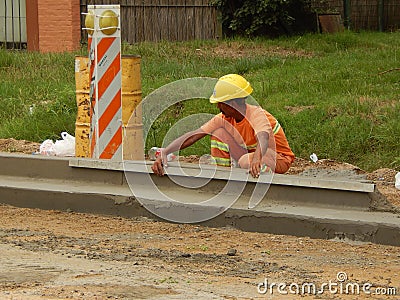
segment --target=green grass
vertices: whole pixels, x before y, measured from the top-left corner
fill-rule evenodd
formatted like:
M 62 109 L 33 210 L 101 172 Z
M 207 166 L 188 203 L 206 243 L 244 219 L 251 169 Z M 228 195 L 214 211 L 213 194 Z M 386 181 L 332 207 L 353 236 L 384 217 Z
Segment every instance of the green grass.
M 41 141 L 47 138 L 58 138 L 61 131 L 66 130 L 70 132 L 74 131 L 76 108 L 74 81 L 74 54 L 45 54 L 21 52 L 16 52 L 0 50 L 0 114 L 1 118 L 0 125 L 0 136 L 4 138 L 10 137 L 35 141 Z
M 329 158 L 354 164 L 366 170 L 384 167 L 400 169 L 400 71 L 382 72 L 400 67 L 400 33 L 345 32 L 338 34 L 314 34 L 288 38 L 271 39 L 204 41 L 145 43 L 131 45 L 123 44 L 123 54 L 136 54 L 141 55 L 143 97 L 160 87 L 176 80 L 200 76 L 217 78 L 228 73 L 239 73 L 244 75 L 254 86 L 253 98 L 278 118 L 284 129 L 295 154 L 306 159 L 313 151 L 321 158 Z M 12 137 L 40 142 L 48 138 L 58 138 L 61 131 L 73 133 L 76 114 L 74 71 L 74 54 L 87 54 L 84 48 L 80 53 L 46 54 L 0 51 L 0 138 Z M 149 134 L 146 147 L 159 146 L 171 126 L 180 119 L 201 112 L 216 113 L 216 108 L 205 100 L 193 99 L 173 106 L 160 116 Z M 180 154 L 202 154 L 209 151 L 209 143 L 206 138 Z M 33 104 L 34 108 L 32 115 L 29 109 Z

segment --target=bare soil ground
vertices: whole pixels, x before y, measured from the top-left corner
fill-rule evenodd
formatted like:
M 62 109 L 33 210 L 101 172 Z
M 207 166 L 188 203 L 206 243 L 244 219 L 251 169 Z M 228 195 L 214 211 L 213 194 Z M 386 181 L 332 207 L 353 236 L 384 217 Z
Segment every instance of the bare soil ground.
M 93 215 L 0 206 L 1 219 L 0 232 L 0 262 L 2 267 L 0 271 L 0 299 L 269 299 L 273 298 L 296 299 L 300 295 L 284 295 L 279 293 L 276 287 L 264 294 L 258 291 L 257 286 L 262 282 L 293 284 L 301 287 L 303 283 L 315 284 L 318 290 L 325 283 L 340 283 L 336 276 L 340 272 L 346 272 L 347 279 L 344 283 L 358 284 L 361 289 L 359 295 L 348 290 L 348 294 L 334 288 L 325 290 L 319 296 L 305 292 L 303 297 L 313 299 L 363 299 L 368 295 L 362 291 L 363 284 L 371 284 L 370 293 L 384 292 L 389 293 L 400 292 L 400 257 L 398 248 L 380 245 L 347 243 L 305 238 L 245 232 L 230 228 L 210 228 L 194 225 L 171 224 L 144 219 L 126 219 Z M 390 296 L 370 295 L 370 299 L 386 299 Z
M 20 153 L 31 154 L 35 152 L 38 152 L 40 147 L 40 143 L 32 142 L 24 140 L 18 140 L 11 138 L 7 138 L 9 139 L 0 139 L 0 152 L 16 152 Z
M 346 241 L 323 240 L 257 233 L 244 232 L 231 228 L 211 228 L 195 225 L 166 223 L 143 218 L 128 219 L 70 212 L 48 211 L 0 205 L 0 299 L 231 299 L 366 299 L 399 299 L 400 289 L 400 253 L 398 247 Z M 323 159 L 316 163 L 298 159 L 291 169 L 290 174 L 308 173 L 312 177 L 316 168 L 323 170 L 328 177 L 332 172 L 350 170 L 351 174 L 363 176 L 374 182 L 393 204 L 399 206 L 400 193 L 394 187 L 394 170 L 382 169 L 367 174 L 355 166 Z M 9 151 L 30 153 L 38 151 L 38 144 L 11 140 L 0 140 L 0 151 Z M 184 159 L 195 161 L 199 158 L 193 156 Z M 314 296 L 313 284 L 320 293 Z M 280 293 L 277 285 L 270 287 L 274 284 L 282 284 Z M 265 280 L 269 285 L 269 290 L 264 287 Z M 340 276 L 347 276 L 344 282 Z
M 210 228 L 194 225 L 173 224 L 143 219 L 126 219 L 85 214 L 17 208 L 8 206 L 0 206 L 1 219 L 0 232 L 0 299 L 270 299 L 274 298 L 292 299 L 297 297 L 280 294 L 276 286 L 263 294 L 264 286 L 257 288 L 262 282 L 293 284 L 293 291 L 305 284 L 315 284 L 317 291 L 325 283 L 341 284 L 336 275 L 341 272 L 347 276 L 346 284 L 358 285 L 361 289 L 359 293 L 348 288 L 340 292 L 339 285 L 326 288 L 319 296 L 305 290 L 303 297 L 311 299 L 365 299 L 386 299 L 393 296 L 371 295 L 375 293 L 400 293 L 400 255 L 397 247 L 369 244 L 360 244 L 257 233 L 244 232 L 231 228 Z M 362 289 L 365 284 L 371 285 L 368 296 Z
M 284 49 L 286 48 L 272 46 L 267 49 L 263 46 L 254 44 L 243 44 L 242 42 L 234 41 L 230 41 L 228 42 L 221 42 L 218 46 L 214 47 L 205 47 L 200 49 L 196 49 L 197 55 L 205 57 L 211 57 L 234 58 L 251 58 L 257 56 L 264 55 L 268 54 L 273 57 L 280 57 L 284 58 L 289 57 L 313 57 L 316 55 L 312 52 L 309 52 L 302 50 Z

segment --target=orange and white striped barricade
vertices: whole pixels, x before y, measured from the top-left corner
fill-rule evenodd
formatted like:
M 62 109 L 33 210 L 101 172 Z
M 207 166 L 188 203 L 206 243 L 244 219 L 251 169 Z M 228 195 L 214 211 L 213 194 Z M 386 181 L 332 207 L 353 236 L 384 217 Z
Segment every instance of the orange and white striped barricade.
M 120 22 L 120 9 L 119 5 L 88 5 L 88 13 L 85 20 L 85 26 L 89 34 L 88 40 L 90 68 L 90 97 L 91 107 L 90 112 L 91 118 L 90 135 L 89 133 L 90 145 L 90 154 L 92 158 L 117 160 L 122 161 L 122 103 L 121 80 L 121 45 Z

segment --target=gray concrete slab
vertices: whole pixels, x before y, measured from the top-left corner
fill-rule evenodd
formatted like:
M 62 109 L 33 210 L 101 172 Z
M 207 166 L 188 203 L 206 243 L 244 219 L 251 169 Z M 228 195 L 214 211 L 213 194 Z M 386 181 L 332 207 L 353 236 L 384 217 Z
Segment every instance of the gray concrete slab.
M 400 216 L 391 213 L 348 210 L 318 207 L 291 206 L 276 204 L 264 205 L 255 209 L 247 209 L 247 203 L 240 200 L 234 205 L 213 219 L 200 223 L 206 226 L 232 226 L 247 231 L 251 231 L 329 239 L 335 238 L 378 243 L 400 246 Z M 92 213 L 130 217 L 144 216 L 159 219 L 142 205 L 143 201 L 154 206 L 151 211 L 156 212 L 164 209 L 171 210 L 179 214 L 183 214 L 201 209 L 206 216 L 212 210 L 218 211 L 219 207 L 205 207 L 192 204 L 168 203 L 154 199 L 150 196 L 146 199 L 138 199 L 129 195 L 129 191 L 125 188 L 117 187 L 113 185 L 78 183 L 54 180 L 45 182 L 39 182 L 21 178 L 16 179 L 0 177 L 0 202 L 23 207 Z
M 239 169 L 229 173 L 226 169 L 212 168 L 201 174 L 198 167 L 185 165 L 182 169 L 172 163 L 168 169 L 169 176 L 157 177 L 149 173 L 149 164 L 134 162 L 129 163 L 76 159 L 22 155 L 0 154 L 0 202 L 23 207 L 66 210 L 130 217 L 141 216 L 157 218 L 153 213 L 161 210 L 172 210 L 180 214 L 187 214 L 190 222 L 190 212 L 202 210 L 206 216 L 210 211 L 219 213 L 219 215 L 201 223 L 208 226 L 233 226 L 243 230 L 264 232 L 321 238 L 341 238 L 394 245 L 400 245 L 400 219 L 398 215 L 390 212 L 372 212 L 369 208 L 374 185 L 358 182 L 349 183 L 325 180 L 309 179 L 304 180 L 286 175 L 276 175 L 272 178 L 263 177 L 259 180 L 248 178 L 248 174 Z M 227 209 L 222 205 L 199 205 L 203 201 L 217 194 L 221 194 L 221 202 L 228 201 L 233 197 L 234 193 L 220 193 L 228 181 L 243 188 L 235 203 Z M 257 184 L 262 187 L 269 187 L 268 191 L 260 203 L 253 209 L 248 208 L 249 199 Z M 193 185 L 209 180 L 206 185 L 193 189 L 188 189 L 174 183 L 173 179 L 182 179 Z M 154 189 L 154 185 L 163 193 L 167 194 L 176 201 L 170 202 L 161 199 Z M 154 207 L 150 211 L 144 207 L 143 203 Z M 128 182 L 134 185 L 134 194 Z M 155 184 L 150 186 L 149 180 Z M 128 169 L 128 175 L 123 172 Z
M 204 165 L 200 168 L 199 165 L 186 163 L 170 162 L 166 171 L 169 175 L 180 176 L 187 176 L 199 178 L 209 178 L 225 180 L 231 180 L 251 182 L 271 183 L 278 185 L 319 188 L 326 189 L 348 190 L 352 191 L 369 192 L 374 192 L 374 184 L 357 181 L 320 179 L 312 177 L 288 175 L 276 174 L 263 174 L 257 179 L 251 177 L 244 169 L 236 168 L 231 169 L 227 168 Z M 68 164 L 72 167 L 77 167 L 101 169 L 116 170 L 125 170 L 137 172 L 151 173 L 151 166 L 152 162 L 130 161 L 120 162 L 112 162 L 101 160 L 91 160 L 79 158 L 71 158 Z

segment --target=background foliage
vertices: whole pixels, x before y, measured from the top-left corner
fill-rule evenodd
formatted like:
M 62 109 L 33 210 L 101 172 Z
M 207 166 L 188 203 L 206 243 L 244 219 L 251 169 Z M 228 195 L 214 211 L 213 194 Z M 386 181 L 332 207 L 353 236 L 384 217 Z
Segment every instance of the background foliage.
M 220 10 L 222 24 L 224 32 L 229 36 L 235 35 L 248 36 L 278 36 L 284 34 L 290 34 L 316 30 L 316 19 L 311 7 L 311 0 L 245 0 L 241 1 L 235 0 L 213 0 L 210 2 Z

